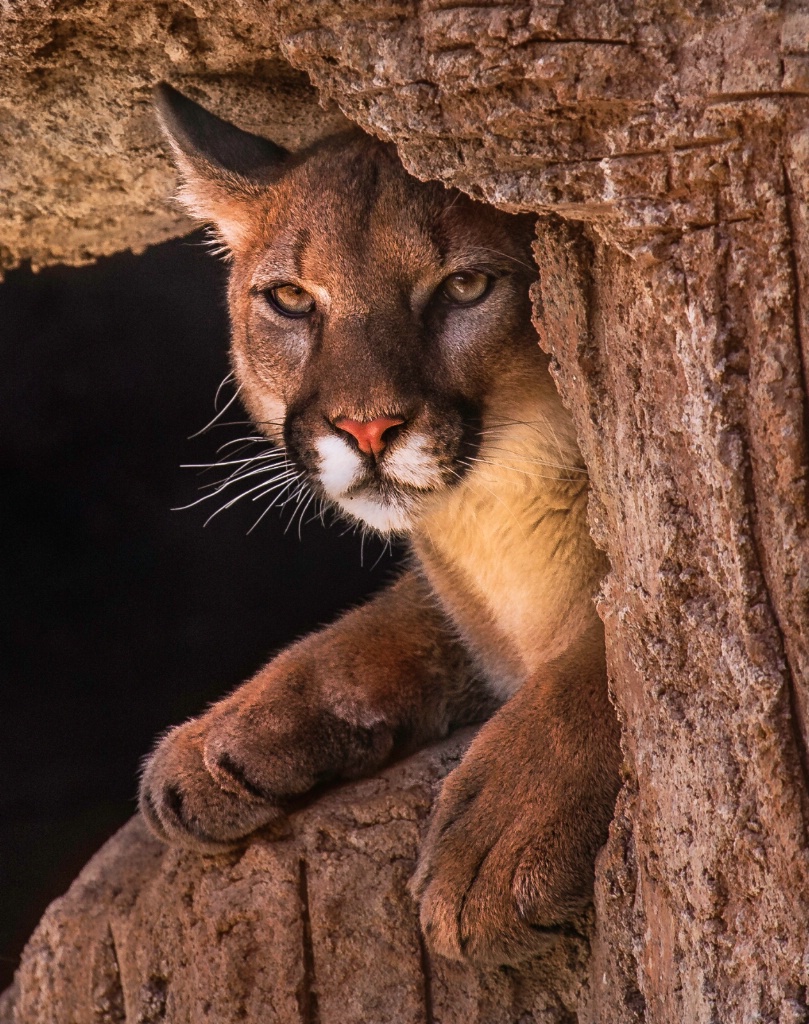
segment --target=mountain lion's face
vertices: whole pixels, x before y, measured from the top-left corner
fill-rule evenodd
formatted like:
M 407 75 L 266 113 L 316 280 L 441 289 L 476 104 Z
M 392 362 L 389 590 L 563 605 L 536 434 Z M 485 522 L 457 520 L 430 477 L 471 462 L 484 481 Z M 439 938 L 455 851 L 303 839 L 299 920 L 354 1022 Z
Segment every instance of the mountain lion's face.
M 534 218 L 508 216 L 435 183 L 420 183 L 406 174 L 393 148 L 356 133 L 327 140 L 301 156 L 286 156 L 269 172 L 248 178 L 225 171 L 182 149 L 187 140 L 172 138 L 186 179 L 185 202 L 196 211 L 207 208 L 233 257 L 229 301 L 233 330 L 232 359 L 241 394 L 260 430 L 283 445 L 314 490 L 351 515 L 383 532 L 409 530 L 440 496 L 471 472 L 488 424 L 513 418 L 522 390 L 535 378 L 542 359 L 530 318 L 528 286 L 535 274 L 530 251 Z
M 351 137 L 329 145 L 289 171 L 258 206 L 249 245 L 235 255 L 230 295 L 234 366 L 244 397 L 262 431 L 285 442 L 291 459 L 305 470 L 311 483 L 343 510 L 382 531 L 407 529 L 431 496 L 457 483 L 473 466 L 486 415 L 499 384 L 514 373 L 516 360 L 536 354 L 527 287 L 531 277 L 528 223 L 494 212 L 440 186 L 418 183 L 406 175 L 393 150 L 363 137 Z

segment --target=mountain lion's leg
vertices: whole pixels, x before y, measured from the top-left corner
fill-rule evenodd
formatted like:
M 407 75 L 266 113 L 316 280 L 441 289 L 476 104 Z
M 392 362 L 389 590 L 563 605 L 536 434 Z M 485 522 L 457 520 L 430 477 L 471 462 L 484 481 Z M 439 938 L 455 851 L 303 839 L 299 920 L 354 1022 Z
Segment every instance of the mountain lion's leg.
M 588 900 L 592 892 L 594 856 L 606 838 L 619 782 L 619 728 L 613 708 L 609 705 L 602 638 L 596 635 L 583 642 L 576 653 L 527 683 L 479 732 L 461 764 L 445 780 L 412 888 L 421 901 L 421 923 L 431 948 L 451 958 L 468 958 L 478 962 L 513 963 L 541 948 Z
M 285 650 L 252 679 L 200 717 L 173 729 L 161 740 L 145 766 L 139 804 L 153 831 L 165 840 L 203 848 L 227 844 L 282 816 L 284 800 L 304 793 L 324 780 L 357 777 L 375 771 L 395 752 L 412 749 L 447 733 L 452 726 L 484 718 L 494 708 L 422 580 L 412 572 L 362 607 L 342 617 L 335 624 Z

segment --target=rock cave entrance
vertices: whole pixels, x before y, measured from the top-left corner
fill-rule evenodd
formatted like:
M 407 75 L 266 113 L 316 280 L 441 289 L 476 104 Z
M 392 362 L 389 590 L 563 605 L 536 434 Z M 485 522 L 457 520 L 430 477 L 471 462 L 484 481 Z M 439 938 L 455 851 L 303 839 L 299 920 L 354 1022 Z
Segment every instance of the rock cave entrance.
M 807 423 L 809 252 L 809 19 L 802 3 L 746 2 L 679 10 L 658 2 L 513 4 L 278 2 L 131 4 L 47 2 L 12 9 L 0 27 L 4 195 L 3 264 L 73 262 L 167 238 L 179 228 L 162 202 L 171 178 L 158 153 L 146 97 L 151 83 L 166 78 L 247 127 L 281 122 L 302 131 L 313 96 L 301 73 L 351 120 L 396 142 L 410 170 L 460 187 L 496 205 L 549 218 L 537 256 L 541 274 L 540 344 L 557 360 L 560 391 L 572 411 L 593 484 L 592 525 L 613 566 L 601 603 L 615 700 L 624 726 L 625 781 L 609 840 L 600 857 L 589 962 L 573 949 L 548 968 L 541 987 L 512 976 L 506 989 L 454 978 L 449 1002 L 446 977 L 435 976 L 426 1002 L 421 967 L 413 975 L 411 1020 L 487 1020 L 628 1024 L 760 1020 L 798 1023 L 807 1017 L 809 905 L 807 722 L 809 666 L 809 549 Z M 117 948 L 116 927 L 100 920 L 94 964 L 99 1020 L 123 1020 L 114 959 L 159 1020 L 167 1005 L 150 964 Z M 56 913 L 44 923 L 18 993 L 17 1021 L 39 1020 L 36 999 L 57 998 L 64 922 Z M 330 1020 L 326 1001 L 313 1005 L 305 987 L 279 1020 Z M 298 861 L 274 867 L 286 897 L 301 892 Z M 241 966 L 222 961 L 219 984 L 238 986 Z M 131 836 L 137 871 L 148 870 L 152 853 Z M 275 80 L 286 82 L 274 117 L 270 98 Z M 220 914 L 209 940 L 236 927 Z M 180 927 L 194 928 L 194 893 Z M 244 883 L 248 862 L 226 881 Z

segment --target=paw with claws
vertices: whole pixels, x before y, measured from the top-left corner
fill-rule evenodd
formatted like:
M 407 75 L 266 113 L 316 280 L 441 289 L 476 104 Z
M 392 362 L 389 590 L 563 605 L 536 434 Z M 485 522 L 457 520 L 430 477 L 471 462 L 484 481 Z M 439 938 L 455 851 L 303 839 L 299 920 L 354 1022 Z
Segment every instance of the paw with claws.
M 447 733 L 449 719 L 471 722 L 482 704 L 455 638 L 447 634 L 445 621 L 425 593 L 425 583 L 415 574 L 405 574 L 396 584 L 325 630 L 310 636 L 282 652 L 257 675 L 202 716 L 171 730 L 159 743 L 145 765 L 140 792 L 140 807 L 153 832 L 164 841 L 208 850 L 232 845 L 259 828 L 283 828 L 289 805 L 326 781 L 356 778 L 377 771 L 395 751 L 406 751 Z M 402 631 L 391 636 L 389 626 L 395 620 Z M 368 640 L 382 635 L 387 639 L 383 646 Z
M 209 850 L 230 846 L 260 828 L 283 830 L 286 822 L 285 806 L 328 779 L 350 778 L 373 770 L 388 758 L 392 744 L 390 731 L 381 724 L 366 724 L 350 720 L 317 703 L 305 689 L 280 684 L 260 700 L 225 701 L 205 715 L 173 729 L 160 742 L 145 765 L 140 791 L 140 809 L 154 833 L 164 841 Z
M 538 733 L 536 720 L 525 730 L 508 705 L 482 729 L 459 767 L 448 776 L 438 801 L 410 889 L 419 902 L 422 930 L 431 949 L 447 958 L 500 965 L 516 963 L 541 951 L 558 935 L 576 933 L 570 922 L 586 907 L 592 892 L 595 854 L 604 841 L 615 798 L 615 779 L 595 781 L 584 757 L 556 761 L 558 738 Z
M 284 817 L 280 797 L 263 789 L 249 778 L 246 767 L 236 758 L 240 755 L 224 751 L 218 757 L 207 744 L 206 723 L 202 719 L 189 722 L 173 730 L 163 738 L 146 764 L 140 788 L 140 809 L 153 832 L 164 841 L 197 848 L 214 850 L 232 845 L 245 835 L 269 824 L 283 825 Z

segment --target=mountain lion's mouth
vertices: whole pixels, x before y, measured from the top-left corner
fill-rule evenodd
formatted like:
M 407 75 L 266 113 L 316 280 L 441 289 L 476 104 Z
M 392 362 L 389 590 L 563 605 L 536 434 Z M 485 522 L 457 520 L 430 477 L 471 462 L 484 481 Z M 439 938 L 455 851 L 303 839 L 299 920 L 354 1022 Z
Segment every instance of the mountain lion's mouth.
M 439 486 L 429 487 L 409 485 L 393 480 L 382 468 L 366 473 L 365 477 L 341 494 L 330 498 L 338 508 L 382 533 L 409 533 L 421 507 L 427 498 L 443 487 Z
M 429 495 L 446 486 L 447 481 L 436 453 L 425 435 L 415 434 L 384 453 L 378 462 L 372 463 L 339 437 L 327 435 L 317 439 L 315 445 L 319 458 L 317 475 L 322 488 L 338 508 L 382 533 L 405 533 L 409 531 L 421 503 Z

